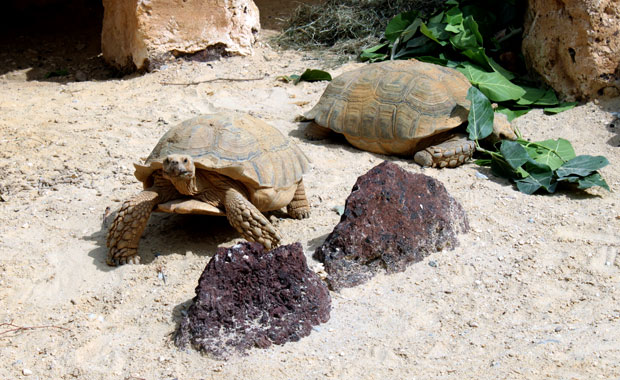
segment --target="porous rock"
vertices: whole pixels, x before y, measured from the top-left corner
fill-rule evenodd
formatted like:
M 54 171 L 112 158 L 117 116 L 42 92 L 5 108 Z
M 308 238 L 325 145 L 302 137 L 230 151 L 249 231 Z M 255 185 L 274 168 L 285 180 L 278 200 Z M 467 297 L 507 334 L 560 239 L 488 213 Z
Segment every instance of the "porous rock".
M 258 9 L 252 0 L 205 0 L 201 1 L 169 0 L 130 1 L 124 0 L 103 0 L 104 14 L 102 33 L 102 53 L 105 60 L 112 65 L 120 69 L 153 69 L 172 55 L 187 55 L 199 53 L 209 57 L 217 54 L 248 55 L 253 53 L 253 44 L 257 38 L 260 26 Z
M 528 7 L 525 18 L 522 48 L 524 56 L 529 68 L 540 74 L 544 81 L 569 100 L 585 100 L 602 97 L 617 97 L 620 93 L 620 2 L 616 0 L 564 0 L 560 1 L 538 0 L 528 0 Z
M 346 202 L 344 211 L 338 224 L 315 253 L 318 259 L 324 263 L 328 284 L 333 290 L 354 286 L 365 282 L 381 269 L 390 273 L 403 271 L 409 264 L 420 261 L 431 253 L 447 248 L 452 249 L 458 245 L 457 232 L 467 232 L 469 227 L 466 215 L 461 205 L 449 195 L 441 182 L 423 174 L 410 173 L 393 163 L 385 161 L 358 178 Z
M 243 242 L 227 249 L 220 248 L 207 265 L 199 280 L 195 296 L 176 333 L 175 343 L 182 348 L 191 342 L 194 347 L 217 358 L 225 358 L 236 352 L 241 354 L 253 346 L 264 348 L 274 344 L 282 344 L 299 339 L 310 334 L 312 326 L 328 321 L 331 305 L 331 299 L 327 287 L 313 271 L 309 269 L 300 243 L 282 246 L 268 252 L 258 243 Z

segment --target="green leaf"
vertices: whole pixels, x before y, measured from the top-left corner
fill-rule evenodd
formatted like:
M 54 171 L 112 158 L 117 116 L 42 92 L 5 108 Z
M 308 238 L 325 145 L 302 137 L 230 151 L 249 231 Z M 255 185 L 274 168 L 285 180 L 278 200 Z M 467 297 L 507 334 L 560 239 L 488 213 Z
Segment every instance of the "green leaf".
M 451 25 L 459 25 L 463 23 L 463 15 L 461 11 L 458 7 L 459 6 L 449 9 L 445 14 L 447 23 Z
M 418 16 L 419 12 L 417 11 L 411 11 L 400 13 L 391 19 L 388 24 L 385 31 L 384 35 L 387 40 L 393 43 L 407 28 L 411 24 L 415 21 Z
M 509 122 L 510 122 L 516 118 L 523 115 L 527 113 L 531 110 L 530 108 L 524 109 L 518 109 L 512 110 L 502 106 L 497 106 L 499 107 L 495 109 L 495 112 L 501 113 L 507 116 Z
M 598 186 L 602 187 L 608 191 L 611 190 L 606 182 L 598 172 L 596 172 L 584 178 L 578 180 L 578 189 L 586 189 L 594 186 Z
M 471 83 L 478 86 L 479 88 L 490 100 L 499 102 L 518 99 L 525 94 L 525 90 L 519 86 L 514 84 L 497 72 L 490 73 L 480 69 L 480 68 L 467 62 L 463 62 L 457 70 L 461 72 L 469 79 Z
M 489 66 L 490 69 L 490 67 L 488 63 L 488 57 L 486 56 L 485 49 L 482 47 L 476 47 L 460 52 L 467 57 L 472 61 L 480 65 L 485 66 Z
M 406 45 L 406 48 L 416 48 L 421 47 L 427 44 L 429 44 L 430 45 L 434 43 L 425 36 L 423 35 L 414 38 L 408 41 Z
M 313 69 L 306 69 L 306 71 L 300 76 L 299 81 L 305 81 L 309 82 L 320 81 L 331 81 L 332 79 L 331 75 L 327 72 L 321 70 Z
M 503 140 L 500 147 L 500 151 L 504 157 L 507 163 L 515 170 L 520 167 L 531 159 L 527 151 L 522 145 L 515 141 Z
M 530 175 L 526 178 L 515 180 L 518 189 L 522 192 L 528 194 L 532 194 L 541 188 L 543 188 L 550 193 L 556 192 L 555 191 L 558 183 L 553 180 L 553 173 L 550 169 L 549 171 L 534 172 L 530 172 Z
M 462 24 L 454 25 L 449 24 L 445 26 L 445 31 L 450 32 L 455 34 L 464 32 L 464 28 L 463 28 Z
M 444 18 L 444 12 L 439 12 L 439 13 L 429 19 L 429 24 L 440 24 Z
M 505 69 L 500 65 L 492 58 L 491 57 L 486 57 L 485 53 L 485 57 L 487 58 L 487 62 L 489 66 L 493 69 L 493 71 L 497 72 L 506 78 L 506 79 L 511 80 L 515 78 L 515 75 L 511 72 L 510 71 Z
M 557 107 L 553 107 L 543 109 L 545 113 L 554 114 L 556 114 L 573 108 L 579 103 L 575 102 L 568 102 L 564 103 L 562 103 Z
M 519 179 L 523 177 L 520 173 L 516 171 L 504 160 L 493 157 L 490 165 L 493 172 L 496 176 L 512 179 Z
M 448 34 L 445 30 L 444 24 L 433 24 L 429 23 L 429 24 L 422 23 L 420 26 L 420 32 L 441 46 L 445 46 L 447 43 L 446 39 L 448 38 Z
M 379 44 L 369 48 L 363 50 L 362 53 L 362 54 L 367 53 L 375 53 L 380 50 L 388 46 L 390 44 L 386 42 L 386 43 Z
M 517 100 L 517 104 L 522 105 L 529 105 L 533 104 L 544 96 L 546 92 L 544 89 L 525 86 L 521 86 L 526 92 Z
M 551 170 L 555 170 L 562 166 L 566 162 L 575 157 L 575 154 L 571 144 L 568 140 L 562 139 L 556 140 L 548 140 L 537 142 L 518 141 L 522 145 L 523 145 L 532 159 L 537 162 L 548 166 Z
M 473 49 L 481 46 L 477 42 L 475 35 L 466 31 L 464 31 L 450 37 L 450 41 L 453 46 L 458 50 L 464 50 Z
M 490 166 L 492 162 L 492 159 L 478 159 L 473 162 L 476 164 L 482 166 Z
M 362 51 L 359 58 L 363 61 L 369 60 L 373 62 L 380 60 L 384 60 L 388 57 L 386 53 L 378 53 L 378 51 L 388 47 L 389 43 L 386 42 L 366 49 Z
M 362 62 L 368 61 L 372 62 L 383 61 L 387 59 L 388 55 L 387 54 L 373 53 L 363 53 L 359 56 Z
M 483 45 L 483 39 L 481 33 L 479 32 L 479 28 L 477 23 L 472 16 L 467 16 L 463 21 L 463 25 L 466 31 L 469 33 L 473 34 L 476 40 L 478 45 L 481 46 Z
M 434 46 L 424 45 L 422 46 L 417 48 L 400 50 L 391 58 L 396 59 L 411 58 L 415 57 L 417 59 L 419 54 L 427 54 L 431 53 L 434 49 Z
M 418 17 L 401 33 L 400 38 L 401 43 L 407 42 L 416 33 L 422 22 L 422 20 Z
M 476 87 L 473 86 L 469 88 L 466 98 L 471 102 L 470 110 L 468 116 L 468 122 L 467 131 L 471 140 L 480 140 L 485 138 L 493 132 L 493 125 L 494 113 L 489 99 L 480 92 Z
M 565 139 L 560 138 L 556 140 L 547 140 L 536 142 L 536 144 L 540 145 L 547 148 L 551 150 L 556 154 L 564 161 L 568 161 L 576 157 L 574 150 L 571 143 Z
M 557 169 L 556 173 L 559 178 L 567 177 L 573 175 L 583 176 L 584 177 L 589 175 L 603 167 L 609 164 L 608 160 L 602 156 L 580 155 L 570 160 Z
M 536 100 L 534 104 L 543 106 L 546 105 L 555 105 L 559 104 L 559 101 L 553 89 L 549 88 L 545 93 L 543 96 Z

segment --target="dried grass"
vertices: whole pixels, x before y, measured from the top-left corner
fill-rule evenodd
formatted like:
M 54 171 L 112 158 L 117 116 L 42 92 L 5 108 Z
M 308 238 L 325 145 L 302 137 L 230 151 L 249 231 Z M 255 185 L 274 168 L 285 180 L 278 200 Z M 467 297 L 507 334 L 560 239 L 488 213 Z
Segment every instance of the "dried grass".
M 389 20 L 398 13 L 416 9 L 429 14 L 446 1 L 439 0 L 327 0 L 323 3 L 317 5 L 301 4 L 286 22 L 284 31 L 273 39 L 277 44 L 284 48 L 300 50 L 319 50 L 342 56 L 358 55 L 362 49 L 376 44 L 380 39 Z

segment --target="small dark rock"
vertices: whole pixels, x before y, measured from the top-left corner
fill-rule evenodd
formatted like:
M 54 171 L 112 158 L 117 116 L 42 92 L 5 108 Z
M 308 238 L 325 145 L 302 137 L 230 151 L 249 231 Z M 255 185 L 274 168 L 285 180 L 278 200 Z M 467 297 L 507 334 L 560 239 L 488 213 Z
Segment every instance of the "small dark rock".
M 389 273 L 402 271 L 411 263 L 418 262 L 431 253 L 446 248 L 453 249 L 458 243 L 456 232 L 466 232 L 469 228 L 467 218 L 462 206 L 448 194 L 442 183 L 426 175 L 409 173 L 395 164 L 386 161 L 359 177 L 346 203 L 344 212 L 339 223 L 321 246 L 315 252 L 318 259 L 323 262 L 328 275 L 327 280 L 331 289 L 338 290 L 343 287 L 351 287 L 365 282 L 379 270 L 384 269 Z
M 267 348 L 272 344 L 282 344 L 299 339 L 310 334 L 313 326 L 329 321 L 331 299 L 327 287 L 313 271 L 308 268 L 301 244 L 297 243 L 279 247 L 266 253 L 261 244 L 245 242 L 227 249 L 221 247 L 207 265 L 199 280 L 196 294 L 186 316 L 182 320 L 175 336 L 176 346 L 185 347 L 190 341 L 195 348 L 218 358 L 225 358 L 236 352 L 242 354 L 251 347 Z

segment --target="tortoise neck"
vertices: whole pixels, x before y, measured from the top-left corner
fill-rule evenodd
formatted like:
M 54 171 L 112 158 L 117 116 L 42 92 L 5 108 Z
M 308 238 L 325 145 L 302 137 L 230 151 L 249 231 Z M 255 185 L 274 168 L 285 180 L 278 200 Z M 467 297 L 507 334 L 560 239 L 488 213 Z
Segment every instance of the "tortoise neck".
M 198 193 L 198 189 L 196 181 L 196 177 L 195 175 L 189 178 L 170 177 L 170 180 L 175 187 L 181 194 L 186 195 L 192 196 Z

